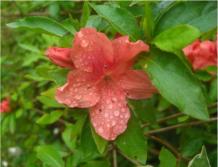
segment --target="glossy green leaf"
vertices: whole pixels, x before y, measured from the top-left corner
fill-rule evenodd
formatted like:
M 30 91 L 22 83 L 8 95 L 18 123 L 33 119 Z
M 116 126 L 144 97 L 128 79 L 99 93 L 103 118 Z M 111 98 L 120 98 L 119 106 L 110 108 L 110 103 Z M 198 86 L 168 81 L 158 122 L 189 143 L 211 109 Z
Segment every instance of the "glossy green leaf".
M 141 30 L 137 24 L 137 23 L 133 15 L 127 10 L 123 8 L 113 6 L 109 5 L 95 5 L 91 4 L 92 8 L 96 11 L 98 15 L 104 18 L 120 33 L 124 35 L 128 35 L 133 39 L 135 40 L 140 38 L 141 36 Z
M 156 46 L 162 50 L 175 53 L 180 50 L 181 50 L 186 46 L 191 43 L 201 35 L 199 30 L 189 25 L 180 25 L 175 27 L 167 29 L 167 30 L 162 32 L 158 35 L 157 35 L 153 41 L 153 42 Z
M 37 156 L 42 162 L 51 167 L 62 167 L 64 166 L 64 162 L 59 151 L 55 147 L 47 145 L 43 145 L 45 146 L 37 146 L 36 149 Z
M 42 125 L 51 124 L 55 122 L 61 117 L 63 113 L 60 111 L 54 111 L 48 114 L 47 113 L 42 116 L 36 121 L 37 123 Z
M 141 128 L 139 124 L 139 120 L 132 114 L 128 124 L 128 126 L 127 130 L 116 139 L 115 143 L 118 148 L 120 151 L 131 159 L 133 159 L 137 161 L 142 164 L 145 164 L 147 159 L 147 142 L 144 136 Z
M 100 31 L 105 30 L 109 25 L 109 24 L 106 20 L 101 17 L 97 15 L 91 15 L 87 21 L 86 26 L 87 27 L 93 27 Z
M 200 84 L 194 77 L 194 76 L 187 68 L 175 55 L 157 50 L 158 49 L 152 49 L 150 53 L 151 57 L 144 69 L 148 72 L 153 83 L 156 87 L 161 95 L 168 101 L 176 106 L 183 112 L 186 114 L 196 118 L 205 120 L 209 118 L 208 114 L 206 101 Z
M 80 21 L 80 26 L 83 27 L 85 26 L 88 19 L 90 15 L 90 9 L 87 1 L 85 1 L 83 5 L 82 14 Z
M 206 32 L 213 28 L 215 28 L 217 24 L 216 21 L 216 10 L 217 12 L 216 2 L 208 1 L 200 1 L 202 2 L 196 1 L 181 1 L 175 5 L 162 16 L 157 23 L 156 28 L 156 33 L 160 33 L 162 31 L 173 26 L 181 24 L 189 24 L 195 26 L 201 30 L 201 32 Z
M 159 155 L 160 164 L 159 167 L 176 167 L 176 159 L 174 155 L 169 151 L 163 147 L 162 148 Z
M 64 28 L 61 24 L 50 18 L 45 17 L 41 16 L 30 16 L 32 17 L 27 17 L 23 19 L 20 19 L 14 22 L 10 23 L 7 24 L 8 27 L 13 28 L 28 28 L 34 30 L 38 30 L 47 33 L 59 36 L 61 37 L 68 33 L 67 29 Z
M 189 162 L 188 167 L 211 167 L 209 160 L 207 156 L 207 153 L 205 148 L 203 145 L 201 152 L 197 155 Z
M 103 154 L 107 146 L 108 142 L 98 135 L 95 131 L 93 127 L 91 127 L 92 133 L 92 135 L 94 139 L 96 145 L 99 152 L 99 153 Z

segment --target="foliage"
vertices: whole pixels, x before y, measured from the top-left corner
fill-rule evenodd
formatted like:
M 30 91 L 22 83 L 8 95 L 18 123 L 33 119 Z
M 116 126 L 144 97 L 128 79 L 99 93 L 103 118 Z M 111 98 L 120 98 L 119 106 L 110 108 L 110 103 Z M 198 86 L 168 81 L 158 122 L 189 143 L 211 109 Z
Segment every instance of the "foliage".
M 116 162 L 119 167 L 140 166 L 150 165 L 164 167 L 172 167 L 177 166 L 181 167 L 190 166 L 215 167 L 217 163 L 216 114 L 217 84 L 216 68 L 209 68 L 203 71 L 194 71 L 181 50 L 198 38 L 205 40 L 215 40 L 217 6 L 215 1 L 108 1 L 104 2 L 92 1 L 77 2 L 67 1 L 2 1 L 1 6 L 2 19 L 1 24 L 2 29 L 1 40 L 1 99 L 10 97 L 11 112 L 1 114 L 1 151 L 2 167 L 6 162 L 12 167 L 18 166 L 33 167 L 70 167 L 74 166 L 85 167 L 103 167 L 115 166 Z M 117 33 L 130 36 L 132 42 L 141 39 L 150 45 L 150 52 L 139 56 L 134 68 L 143 70 L 148 73 L 151 80 L 158 90 L 158 94 L 154 95 L 151 99 L 132 101 L 128 102 L 133 112 L 126 131 L 113 142 L 106 141 L 97 135 L 90 125 L 86 109 L 69 108 L 56 102 L 54 96 L 57 87 L 65 83 L 67 71 L 57 67 L 50 63 L 44 54 L 46 49 L 51 46 L 71 47 L 74 35 L 81 27 L 93 27 L 105 33 L 109 38 L 113 39 Z M 168 126 L 173 128 L 167 131 Z

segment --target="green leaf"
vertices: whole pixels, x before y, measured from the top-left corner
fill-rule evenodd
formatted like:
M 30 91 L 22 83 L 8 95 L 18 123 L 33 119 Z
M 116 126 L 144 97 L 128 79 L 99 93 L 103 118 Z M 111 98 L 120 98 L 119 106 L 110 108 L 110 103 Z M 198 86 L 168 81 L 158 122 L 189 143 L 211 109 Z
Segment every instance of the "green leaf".
M 37 123 L 42 125 L 51 124 L 55 122 L 61 117 L 63 113 L 60 111 L 54 111 L 48 114 L 47 113 L 42 116 L 36 121 Z
M 133 15 L 127 10 L 123 8 L 113 6 L 109 5 L 95 5 L 91 4 L 91 7 L 96 11 L 98 15 L 106 19 L 119 33 L 123 34 L 128 35 L 133 39 L 135 40 L 140 38 L 141 36 L 141 30 L 137 24 L 137 23 Z
M 37 146 L 36 148 L 37 156 L 42 162 L 51 167 L 62 167 L 64 166 L 64 162 L 59 151 L 60 150 L 58 150 L 52 146 L 46 145 L 47 146 L 43 145 L 45 146 Z
M 190 71 L 175 55 L 161 51 L 156 49 L 152 49 L 150 53 L 151 57 L 148 61 L 144 68 L 149 74 L 153 83 L 159 91 L 159 92 L 165 99 L 179 108 L 183 112 L 186 114 L 199 119 L 207 120 L 209 116 L 208 115 L 207 106 L 205 98 L 199 82 L 195 79 L 193 75 Z
M 198 154 L 189 162 L 188 167 L 211 167 L 209 160 L 207 156 L 207 153 L 205 147 L 203 146 L 201 151 L 202 152 Z
M 83 167 L 110 167 L 111 166 L 109 162 L 107 161 L 100 160 L 98 161 L 90 161 L 86 163 L 87 164 L 80 166 Z
M 34 30 L 38 30 L 46 33 L 51 34 L 62 37 L 68 33 L 67 29 L 66 29 L 59 23 L 52 19 L 46 17 L 40 16 L 30 16 L 32 17 L 27 17 L 23 19 L 20 19 L 14 22 L 10 23 L 7 24 L 8 27 L 13 28 L 28 28 Z
M 163 147 L 162 148 L 159 155 L 160 165 L 159 167 L 176 167 L 176 159 L 172 153 Z
M 145 164 L 146 163 L 147 155 L 147 142 L 144 136 L 141 128 L 139 124 L 139 122 L 133 114 L 132 114 L 128 124 L 128 127 L 126 131 L 118 137 L 115 143 L 122 153 L 129 157 L 131 159 L 133 159 L 141 163 L 141 164 Z
M 87 1 L 85 1 L 83 5 L 82 14 L 80 21 L 80 26 L 83 27 L 85 26 L 88 19 L 90 15 L 90 11 L 89 6 Z
M 189 24 L 196 27 L 202 31 L 200 32 L 206 32 L 217 26 L 216 17 L 216 10 L 217 12 L 216 2 L 208 1 L 201 2 L 197 1 L 196 2 L 192 1 L 181 1 L 172 7 L 162 16 L 156 24 L 156 33 L 159 33 L 164 30 L 170 27 L 181 24 Z
M 96 15 L 93 15 L 88 18 L 85 28 L 86 27 L 93 27 L 100 31 L 105 30 L 108 26 L 109 25 L 107 21 L 101 17 Z
M 180 25 L 175 27 L 167 29 L 168 30 L 161 32 L 158 36 L 157 35 L 153 41 L 154 44 L 159 48 L 164 51 L 166 51 L 176 53 L 176 52 L 181 50 L 186 46 L 191 43 L 201 35 L 199 30 L 189 25 Z
M 84 113 L 78 113 L 78 115 L 76 118 L 75 114 L 77 114 L 77 112 L 76 111 L 72 111 L 74 112 L 73 115 L 74 113 L 74 119 L 76 119 L 76 123 L 74 124 L 67 124 L 65 129 L 63 133 L 62 134 L 62 138 L 67 146 L 68 146 L 69 149 L 74 150 L 75 148 L 77 139 L 81 132 L 87 115 Z
M 91 126 L 89 121 L 86 121 L 85 126 L 84 124 L 83 130 L 81 136 L 80 150 L 82 151 L 83 159 L 83 161 L 91 160 L 99 156 L 99 154 L 94 140 L 93 139 L 91 130 Z
M 92 135 L 94 139 L 96 145 L 99 152 L 99 153 L 103 154 L 108 144 L 108 142 L 98 135 L 93 128 L 94 127 L 91 127 L 92 133 Z

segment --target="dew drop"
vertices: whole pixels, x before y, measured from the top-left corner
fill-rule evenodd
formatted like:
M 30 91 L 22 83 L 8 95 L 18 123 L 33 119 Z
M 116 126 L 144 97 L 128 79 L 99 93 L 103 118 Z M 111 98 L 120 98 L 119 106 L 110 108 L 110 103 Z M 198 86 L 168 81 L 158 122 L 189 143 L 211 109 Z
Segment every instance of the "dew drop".
M 99 133 L 102 133 L 103 132 L 103 128 L 101 127 L 98 128 Z
M 88 41 L 84 40 L 81 41 L 81 46 L 83 47 L 87 47 L 89 43 Z
M 120 112 L 119 114 L 119 111 L 115 110 L 114 113 L 115 116 L 119 116 Z
M 113 126 L 117 125 L 115 124 L 117 123 L 113 120 L 111 124 Z

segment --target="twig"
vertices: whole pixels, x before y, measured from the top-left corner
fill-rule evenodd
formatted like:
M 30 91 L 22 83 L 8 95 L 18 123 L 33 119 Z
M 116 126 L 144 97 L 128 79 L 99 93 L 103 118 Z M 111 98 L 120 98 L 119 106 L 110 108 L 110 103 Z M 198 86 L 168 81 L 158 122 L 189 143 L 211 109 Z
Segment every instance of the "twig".
M 165 146 L 167 147 L 165 148 L 167 148 L 173 152 L 178 159 L 182 158 L 181 157 L 181 154 L 178 152 L 176 148 L 166 141 L 160 138 L 153 135 L 145 135 L 148 137 L 156 141 Z
M 125 158 L 134 164 L 134 165 L 138 166 L 142 166 L 142 164 L 141 164 L 137 161 L 130 158 L 124 154 L 120 151 L 118 150 L 119 155 L 120 154 Z
M 113 148 L 113 152 L 112 150 L 113 156 L 113 167 L 117 167 L 117 155 L 116 148 Z
M 175 113 L 177 114 L 173 114 L 163 118 L 156 121 L 157 123 L 161 123 L 174 118 L 178 117 L 183 115 L 183 113 Z M 146 127 L 150 125 L 150 123 L 145 123 L 147 124 L 143 124 L 142 127 Z
M 163 128 L 152 130 L 149 131 L 145 133 L 145 135 L 149 135 L 151 134 L 163 132 L 171 130 L 178 128 L 190 126 L 193 126 L 206 123 L 212 122 L 217 120 L 217 117 L 213 117 L 208 120 L 206 121 L 196 121 L 185 123 L 178 124 L 176 125 L 170 126 Z

